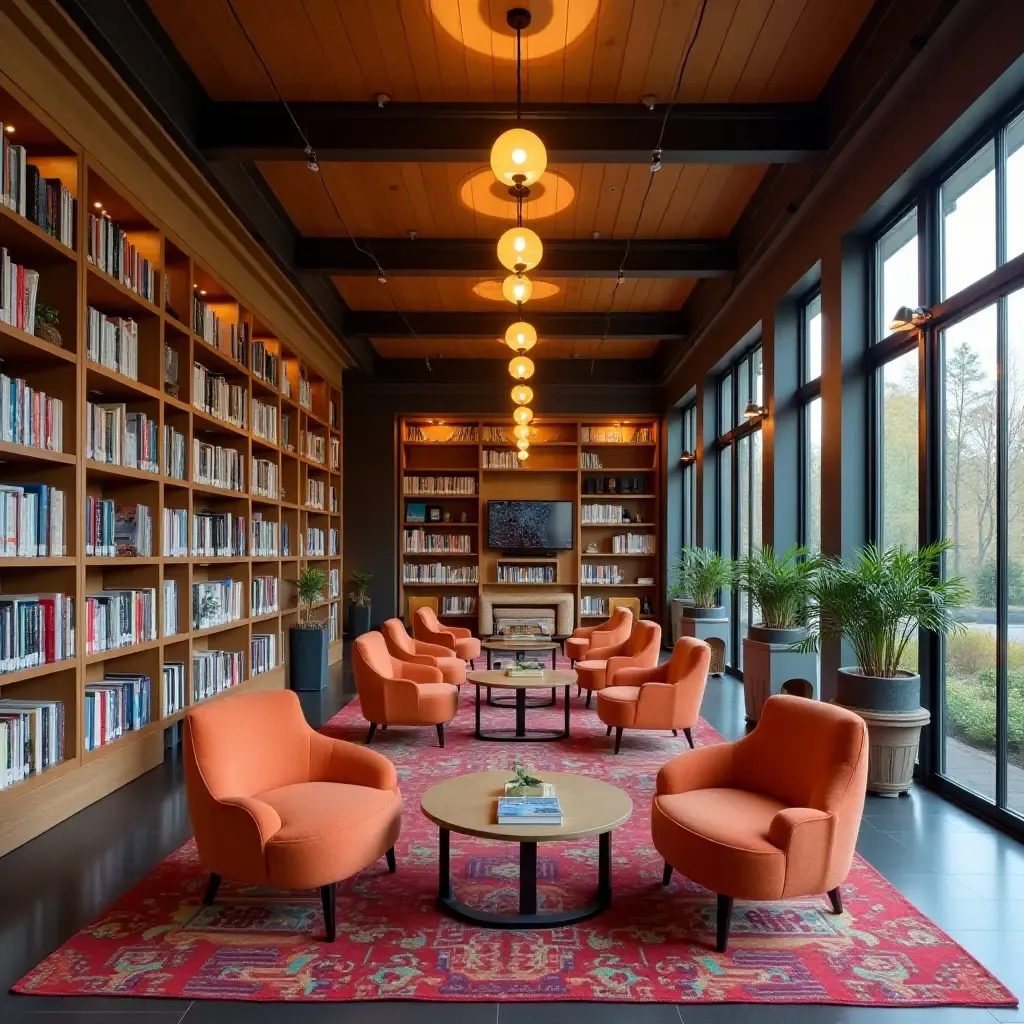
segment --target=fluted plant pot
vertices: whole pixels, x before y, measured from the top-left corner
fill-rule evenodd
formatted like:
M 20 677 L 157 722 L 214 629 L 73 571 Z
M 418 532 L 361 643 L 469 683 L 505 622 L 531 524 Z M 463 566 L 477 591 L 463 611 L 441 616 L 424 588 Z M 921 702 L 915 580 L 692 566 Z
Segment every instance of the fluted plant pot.
M 710 675 L 720 675 L 724 674 L 729 642 L 729 621 L 726 609 L 722 606 L 696 606 L 677 599 L 672 601 L 672 609 L 673 643 L 683 636 L 696 637 L 709 643 L 712 652 Z
M 818 659 L 816 653 L 793 650 L 794 646 L 807 636 L 807 628 L 770 628 L 756 623 L 750 627 L 748 635 L 743 641 L 743 683 L 745 702 L 745 714 L 748 721 L 757 723 L 768 696 L 779 693 L 787 693 L 812 699 L 820 699 Z

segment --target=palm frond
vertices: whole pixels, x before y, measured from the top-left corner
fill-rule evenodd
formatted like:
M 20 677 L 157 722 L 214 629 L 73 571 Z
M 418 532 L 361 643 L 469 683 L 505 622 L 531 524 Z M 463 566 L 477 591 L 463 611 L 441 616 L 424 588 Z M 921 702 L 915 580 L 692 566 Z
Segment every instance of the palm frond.
M 673 583 L 669 593 L 673 597 L 690 600 L 694 606 L 704 608 L 715 607 L 718 602 L 719 591 L 732 585 L 736 574 L 735 564 L 711 548 L 694 548 L 684 547 L 672 571 Z

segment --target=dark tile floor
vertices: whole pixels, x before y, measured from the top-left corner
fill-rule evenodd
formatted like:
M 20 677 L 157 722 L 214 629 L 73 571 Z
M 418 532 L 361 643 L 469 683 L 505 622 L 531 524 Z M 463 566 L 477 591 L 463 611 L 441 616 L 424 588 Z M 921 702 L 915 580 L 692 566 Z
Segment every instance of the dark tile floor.
M 447 1024 L 559 1024 L 581 1020 L 589 1024 L 883 1024 L 987 1024 L 1024 1021 L 1024 1010 L 993 1011 L 974 1009 L 879 1010 L 825 1006 L 684 1006 L 600 1004 L 465 1004 L 379 1003 L 309 1005 L 72 998 L 35 998 L 10 995 L 8 987 L 191 835 L 180 767 L 170 758 L 167 763 L 0 860 L 0 1023 L 5 1024 L 158 1024 L 265 1024 L 409 1024 L 435 1021 Z M 896 800 L 869 798 L 858 846 L 862 854 L 923 911 L 975 955 L 1018 995 L 1024 995 L 1024 847 L 924 789 L 917 788 L 910 797 Z M 709 721 L 730 739 L 742 733 L 742 690 L 734 680 L 711 681 L 703 710 Z M 350 696 L 350 683 L 340 678 L 323 694 L 303 696 L 307 717 L 320 725 Z

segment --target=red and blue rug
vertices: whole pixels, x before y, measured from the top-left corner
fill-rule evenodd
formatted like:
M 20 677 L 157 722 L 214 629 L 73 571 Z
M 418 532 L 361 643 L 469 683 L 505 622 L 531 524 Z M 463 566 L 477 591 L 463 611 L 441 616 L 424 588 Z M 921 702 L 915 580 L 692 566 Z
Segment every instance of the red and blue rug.
M 191 842 L 174 853 L 134 888 L 15 985 L 18 993 L 314 1002 L 381 1000 L 834 1003 L 880 1007 L 1011 1006 L 1017 1001 L 999 981 L 923 915 L 859 856 L 843 889 L 844 914 L 832 915 L 826 897 L 759 904 L 737 902 L 728 953 L 714 951 L 715 903 L 713 896 L 676 873 L 668 890 L 661 887 L 662 862 L 650 843 L 650 805 L 657 768 L 687 745 L 669 734 L 626 733 L 618 757 L 595 712 L 573 697 L 571 740 L 521 746 L 473 739 L 473 687 L 466 686 L 444 750 L 437 747 L 433 729 L 388 729 L 373 744 L 398 767 L 405 808 L 396 875 L 389 875 L 383 860 L 339 886 L 337 942 L 325 944 L 318 892 L 274 893 L 225 880 L 213 907 L 201 904 L 206 878 Z M 437 911 L 437 829 L 418 811 L 422 790 L 450 775 L 511 766 L 518 756 L 529 767 L 594 775 L 626 789 L 634 801 L 633 817 L 612 839 L 614 901 L 611 910 L 582 924 L 555 929 L 503 931 L 474 927 L 451 920 Z M 456 895 L 475 906 L 513 910 L 517 900 L 518 848 L 452 835 L 452 867 Z M 540 846 L 537 860 L 541 909 L 586 902 L 596 886 L 597 840 Z M 362 743 L 367 725 L 354 701 L 324 728 L 331 735 Z M 528 724 L 560 728 L 563 713 L 560 690 L 558 708 L 528 711 Z M 487 708 L 484 727 L 511 726 L 514 711 Z M 721 742 L 721 737 L 702 720 L 693 732 L 698 746 Z

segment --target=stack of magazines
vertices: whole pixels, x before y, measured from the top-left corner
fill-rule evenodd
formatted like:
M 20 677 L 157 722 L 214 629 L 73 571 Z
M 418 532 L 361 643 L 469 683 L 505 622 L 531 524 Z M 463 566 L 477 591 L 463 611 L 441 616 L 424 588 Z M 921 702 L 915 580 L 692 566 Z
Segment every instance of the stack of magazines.
M 499 825 L 562 825 L 562 811 L 552 783 L 541 782 L 535 786 L 522 786 L 514 780 L 506 783 L 504 796 L 498 798 L 497 816 Z

